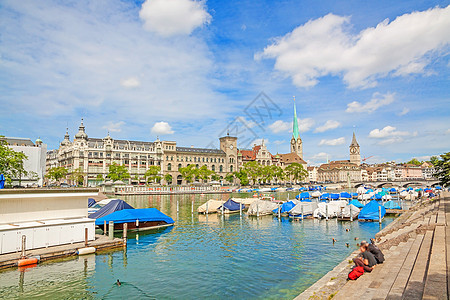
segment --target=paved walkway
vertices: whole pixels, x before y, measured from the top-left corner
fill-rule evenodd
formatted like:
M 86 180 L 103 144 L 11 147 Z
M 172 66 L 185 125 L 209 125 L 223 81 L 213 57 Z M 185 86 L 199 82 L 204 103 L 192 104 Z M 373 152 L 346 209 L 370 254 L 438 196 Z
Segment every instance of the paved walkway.
M 355 281 L 347 281 L 346 276 L 353 266 L 347 261 L 357 255 L 355 251 L 351 256 L 309 289 L 295 299 L 356 299 L 360 298 L 369 299 L 450 299 L 450 276 L 449 272 L 450 262 L 450 194 L 446 192 L 440 200 L 425 203 L 397 218 L 390 226 L 379 232 L 376 236 L 377 244 L 382 250 L 385 255 L 386 260 L 383 264 L 377 265 L 373 271 L 365 274 Z

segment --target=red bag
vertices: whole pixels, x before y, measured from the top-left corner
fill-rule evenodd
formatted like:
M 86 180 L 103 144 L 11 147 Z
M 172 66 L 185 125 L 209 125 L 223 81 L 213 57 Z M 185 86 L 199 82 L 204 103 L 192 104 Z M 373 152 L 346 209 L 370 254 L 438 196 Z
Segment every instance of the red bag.
M 348 274 L 348 279 L 351 280 L 355 280 L 360 277 L 360 276 L 364 274 L 364 268 L 359 266 L 360 267 L 354 267 L 352 271 Z

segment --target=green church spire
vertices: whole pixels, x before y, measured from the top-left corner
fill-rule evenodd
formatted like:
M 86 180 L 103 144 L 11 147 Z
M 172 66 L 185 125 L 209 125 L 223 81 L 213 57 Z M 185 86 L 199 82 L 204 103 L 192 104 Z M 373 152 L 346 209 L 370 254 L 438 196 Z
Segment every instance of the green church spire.
M 293 137 L 296 141 L 298 139 L 299 135 L 298 121 L 296 112 L 295 97 L 294 95 L 294 112 L 293 129 Z

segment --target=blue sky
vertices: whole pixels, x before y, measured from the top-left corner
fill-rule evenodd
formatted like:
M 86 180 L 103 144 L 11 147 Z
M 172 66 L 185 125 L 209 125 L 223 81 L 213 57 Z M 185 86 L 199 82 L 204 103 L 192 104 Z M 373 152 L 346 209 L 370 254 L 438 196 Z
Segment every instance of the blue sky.
M 450 150 L 450 98 L 449 77 L 450 9 L 448 1 L 195 1 L 188 0 L 103 1 L 9 1 L 1 0 L 0 5 L 0 106 L 0 134 L 8 136 L 40 138 L 52 149 L 58 147 L 67 127 L 73 139 L 82 117 L 89 137 L 106 137 L 108 130 L 113 138 L 148 141 L 157 139 L 176 140 L 180 146 L 218 147 L 218 136 L 238 128 L 242 148 L 264 139 L 271 152 L 287 153 L 292 132 L 293 100 L 295 95 L 305 159 L 311 164 L 320 164 L 329 159 L 348 159 L 348 147 L 355 130 L 363 157 L 374 156 L 367 162 L 402 161 L 415 157 L 423 159 Z

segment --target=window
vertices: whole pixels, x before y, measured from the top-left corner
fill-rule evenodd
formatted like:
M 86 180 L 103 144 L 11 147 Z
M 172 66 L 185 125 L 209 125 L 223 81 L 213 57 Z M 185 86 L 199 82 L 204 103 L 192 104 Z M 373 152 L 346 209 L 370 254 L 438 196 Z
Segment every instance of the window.
M 178 169 L 182 168 L 182 164 L 178 164 Z
M 230 166 L 230 172 L 233 172 L 233 166 Z
M 169 163 L 167 169 L 169 171 L 171 171 L 172 165 L 171 167 L 171 163 Z
M 215 165 L 212 165 L 211 169 L 213 170 L 211 171 L 215 171 Z
M 221 164 L 219 167 L 219 172 L 223 172 L 223 167 Z

